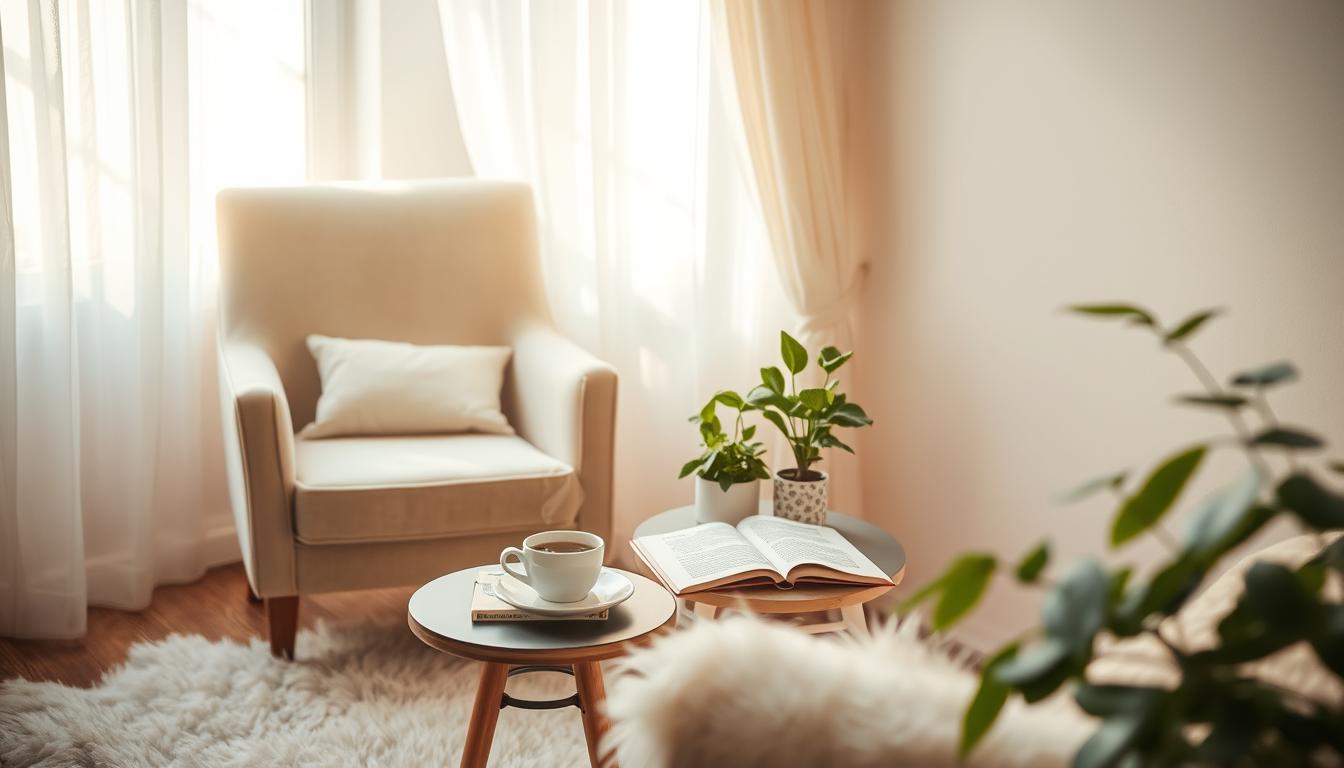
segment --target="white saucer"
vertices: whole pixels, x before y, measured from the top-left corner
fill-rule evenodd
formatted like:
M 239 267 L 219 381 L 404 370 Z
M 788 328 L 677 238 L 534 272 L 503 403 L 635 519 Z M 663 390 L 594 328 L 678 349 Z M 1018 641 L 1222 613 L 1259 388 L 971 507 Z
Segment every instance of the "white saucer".
M 596 584 L 585 598 L 577 602 L 559 603 L 543 600 L 532 587 L 510 575 L 505 575 L 499 580 L 496 595 L 504 601 L 524 611 L 547 616 L 568 616 L 592 613 L 614 607 L 629 598 L 634 593 L 634 585 L 624 574 L 611 568 L 603 567 Z

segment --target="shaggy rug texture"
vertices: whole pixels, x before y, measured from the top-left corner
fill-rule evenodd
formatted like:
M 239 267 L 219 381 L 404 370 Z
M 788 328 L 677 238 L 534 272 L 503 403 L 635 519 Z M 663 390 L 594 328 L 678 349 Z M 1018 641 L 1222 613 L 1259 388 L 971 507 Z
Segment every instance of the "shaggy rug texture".
M 0 684 L 0 766 L 394 766 L 457 765 L 479 673 L 479 665 L 430 650 L 402 626 L 347 626 L 300 633 L 295 663 L 275 660 L 260 639 L 247 644 L 180 636 L 132 648 L 127 662 L 90 690 L 14 679 Z M 578 710 L 528 711 L 509 708 L 501 712 L 491 757 L 491 766 L 578 766 L 588 764 Z M 573 693 L 573 680 L 561 674 L 539 673 L 509 680 L 509 692 L 527 698 L 553 698 Z

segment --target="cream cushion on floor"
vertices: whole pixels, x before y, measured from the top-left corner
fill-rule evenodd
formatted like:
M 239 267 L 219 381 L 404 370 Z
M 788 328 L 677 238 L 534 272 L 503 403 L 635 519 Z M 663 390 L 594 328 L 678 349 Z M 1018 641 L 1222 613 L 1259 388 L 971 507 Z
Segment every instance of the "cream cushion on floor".
M 464 536 L 513 529 L 535 529 L 541 524 L 562 528 L 573 521 L 582 502 L 582 490 L 572 467 L 545 454 L 520 437 L 507 435 L 467 434 L 434 436 L 333 438 L 295 441 L 295 520 L 297 539 L 308 544 L 330 544 Z

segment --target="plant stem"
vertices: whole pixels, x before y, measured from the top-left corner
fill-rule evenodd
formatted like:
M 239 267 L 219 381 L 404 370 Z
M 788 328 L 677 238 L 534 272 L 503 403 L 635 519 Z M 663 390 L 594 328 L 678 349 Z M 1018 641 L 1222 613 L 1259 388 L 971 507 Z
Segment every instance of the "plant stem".
M 1268 426 L 1275 429 L 1280 425 L 1275 413 L 1269 404 L 1262 387 L 1256 387 L 1253 402 L 1255 406 Z M 1297 453 L 1295 449 L 1289 448 L 1286 452 L 1287 459 L 1290 471 L 1296 472 L 1298 468 Z
M 1155 537 L 1174 555 L 1179 556 L 1182 549 L 1177 539 L 1168 531 L 1164 525 L 1158 523 L 1150 529 Z
M 1224 392 L 1208 369 L 1189 347 L 1180 341 L 1166 342 L 1167 348 L 1171 350 L 1183 360 L 1202 384 L 1209 395 L 1216 397 L 1223 396 Z M 1227 415 L 1251 464 L 1267 479 L 1273 476 L 1273 472 L 1263 457 L 1250 446 L 1251 437 L 1248 426 L 1240 413 L 1234 410 L 1228 410 Z

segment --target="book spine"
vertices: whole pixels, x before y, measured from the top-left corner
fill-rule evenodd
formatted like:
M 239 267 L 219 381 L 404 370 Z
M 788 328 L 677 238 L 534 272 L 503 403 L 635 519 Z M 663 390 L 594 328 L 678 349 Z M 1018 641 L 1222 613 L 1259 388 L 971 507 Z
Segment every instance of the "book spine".
M 471 618 L 472 622 L 500 622 L 523 621 L 574 620 L 604 620 L 608 618 L 608 612 L 604 611 L 598 614 L 594 614 L 578 616 L 544 616 L 521 612 L 472 611 Z

